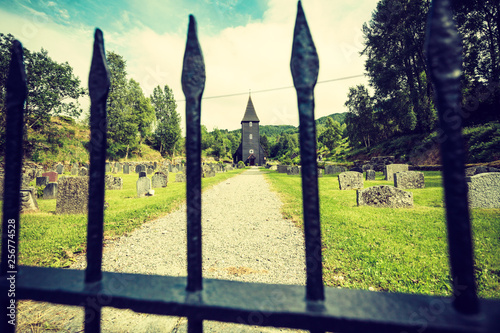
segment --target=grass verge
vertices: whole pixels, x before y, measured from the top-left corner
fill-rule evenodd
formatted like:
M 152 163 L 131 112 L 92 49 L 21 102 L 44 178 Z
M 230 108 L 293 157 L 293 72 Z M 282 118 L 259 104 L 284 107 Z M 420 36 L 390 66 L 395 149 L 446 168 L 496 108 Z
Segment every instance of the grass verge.
M 319 179 L 322 233 L 324 276 L 325 285 L 336 287 L 365 289 L 395 292 L 447 295 L 451 295 L 451 289 L 447 250 L 447 235 L 443 204 L 443 191 L 440 172 L 424 172 L 426 188 L 410 190 L 414 196 L 414 209 L 395 209 L 356 206 L 356 191 L 339 191 L 337 175 L 326 175 Z M 486 298 L 500 298 L 500 209 L 472 209 L 472 222 L 475 251 L 475 265 L 479 296 Z M 265 173 L 274 191 L 278 192 L 284 204 L 282 208 L 284 217 L 292 220 L 302 228 L 302 196 L 300 176 L 291 176 L 274 172 Z M 376 181 L 365 181 L 364 188 L 379 185 L 393 185 L 383 179 L 382 173 L 377 173 Z
M 20 264 L 53 267 L 68 267 L 74 260 L 74 254 L 85 252 L 87 215 L 81 214 L 55 215 L 56 200 L 44 200 L 38 199 L 39 212 L 33 213 L 21 214 L 20 223 L 20 235 L 18 260 Z M 165 215 L 177 208 L 185 199 L 186 183 L 175 183 L 175 174 L 170 173 L 167 188 L 156 188 L 154 197 L 136 198 L 136 187 L 137 175 L 133 173 L 128 175 L 118 174 L 123 180 L 123 190 L 107 190 L 105 200 L 110 204 L 105 212 L 104 239 L 116 238 L 132 231 L 144 223 Z M 217 173 L 215 177 L 202 179 L 202 188 L 205 190 L 216 184 L 240 173 L 245 169 L 237 169 L 223 173 Z

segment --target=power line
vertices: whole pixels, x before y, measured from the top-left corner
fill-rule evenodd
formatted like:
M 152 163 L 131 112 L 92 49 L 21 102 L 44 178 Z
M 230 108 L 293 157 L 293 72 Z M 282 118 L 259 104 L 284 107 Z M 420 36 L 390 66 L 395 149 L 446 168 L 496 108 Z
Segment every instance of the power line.
M 363 74 L 359 75 L 357 75 L 345 77 L 326 80 L 318 81 L 317 84 L 327 83 L 332 82 L 345 80 L 366 76 Z M 249 93 L 247 92 L 240 92 L 242 93 L 237 93 L 222 95 L 203 97 L 202 100 L 211 99 L 223 98 L 242 95 L 246 95 Z M 286 86 L 288 87 L 283 87 L 264 89 L 263 90 L 251 91 L 252 94 L 261 93 L 280 90 L 291 89 L 295 87 L 293 86 Z M 183 100 L 178 100 L 175 102 L 185 102 L 184 98 Z

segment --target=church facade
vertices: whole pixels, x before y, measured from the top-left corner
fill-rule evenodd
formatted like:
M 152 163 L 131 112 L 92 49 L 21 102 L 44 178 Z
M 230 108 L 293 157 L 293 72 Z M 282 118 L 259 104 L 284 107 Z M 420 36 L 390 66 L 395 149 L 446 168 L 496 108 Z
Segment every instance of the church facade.
M 250 96 L 249 98 L 244 116 L 241 122 L 241 143 L 237 150 L 233 156 L 234 163 L 237 163 L 242 160 L 246 165 L 257 165 L 261 166 L 265 164 L 265 154 L 263 149 L 260 144 L 260 138 L 259 125 L 260 121 L 257 115 Z

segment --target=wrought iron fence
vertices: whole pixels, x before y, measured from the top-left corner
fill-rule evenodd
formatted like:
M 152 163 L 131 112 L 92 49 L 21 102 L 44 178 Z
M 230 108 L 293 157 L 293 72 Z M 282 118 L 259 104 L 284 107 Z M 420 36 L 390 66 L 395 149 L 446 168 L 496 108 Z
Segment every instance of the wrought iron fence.
M 96 29 L 92 63 L 89 78 L 89 89 L 91 100 L 91 123 L 87 258 L 86 271 L 20 266 L 14 261 L 18 244 L 23 128 L 23 107 L 27 92 L 21 44 L 16 40 L 13 45 L 6 99 L 7 117 L 1 267 L 1 318 L 2 332 L 15 332 L 9 313 L 17 306 L 9 291 L 14 286 L 16 299 L 27 299 L 85 307 L 85 332 L 100 332 L 102 306 L 131 309 L 138 312 L 188 317 L 188 332 L 202 332 L 204 320 L 305 329 L 315 332 L 491 332 L 500 332 L 500 301 L 477 298 L 474 274 L 472 244 L 464 169 L 464 152 L 460 127 L 454 119 L 459 117 L 461 50 L 459 37 L 454 27 L 448 0 L 433 0 L 427 30 L 427 55 L 436 94 L 436 100 L 443 139 L 441 147 L 450 261 L 453 290 L 452 297 L 443 297 L 325 288 L 323 284 L 319 206 L 317 180 L 314 110 L 314 90 L 319 68 L 318 56 L 299 0 L 294 33 L 291 68 L 298 99 L 302 171 L 303 197 L 307 279 L 306 287 L 237 282 L 202 278 L 201 233 L 201 148 L 200 122 L 201 101 L 205 80 L 203 55 L 197 38 L 195 18 L 190 16 L 182 76 L 182 85 L 186 100 L 187 207 L 188 277 L 152 276 L 120 273 L 102 272 L 104 182 L 107 132 L 106 101 L 110 84 L 104 49 L 103 33 Z

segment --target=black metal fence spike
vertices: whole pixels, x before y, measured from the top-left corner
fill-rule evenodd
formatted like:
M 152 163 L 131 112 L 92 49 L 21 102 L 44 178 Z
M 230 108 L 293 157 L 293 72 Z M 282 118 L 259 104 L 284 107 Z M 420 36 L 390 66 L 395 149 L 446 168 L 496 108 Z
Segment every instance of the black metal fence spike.
M 447 221 L 450 263 L 454 289 L 454 305 L 457 310 L 464 313 L 476 314 L 479 310 L 474 273 L 474 265 L 466 183 L 464 170 L 465 156 L 465 148 L 462 137 L 461 128 L 462 119 L 460 113 L 461 90 L 460 83 L 462 72 L 462 49 L 460 39 L 454 23 L 449 0 L 433 0 L 429 14 L 426 40 L 427 58 L 434 87 L 436 104 L 442 133 L 441 153 L 443 168 L 443 179 Z
M 18 264 L 17 260 L 20 226 L 19 222 L 21 175 L 23 156 L 23 119 L 24 105 L 27 95 L 26 76 L 23 57 L 23 48 L 21 42 L 14 40 L 11 50 L 11 57 L 6 87 L 5 104 L 6 108 L 5 143 L 5 168 L 3 196 L 1 263 L 0 274 L 2 278 L 0 282 L 8 281 L 7 277 L 17 276 Z M 9 318 L 4 311 L 12 305 L 11 301 L 16 300 L 12 293 L 10 284 L 6 284 L 0 288 L 0 304 L 2 312 L 0 331 L 5 332 L 15 332 L 15 326 L 8 323 Z M 16 304 L 14 303 L 14 312 L 16 312 Z
M 186 171 L 187 203 L 187 245 L 188 267 L 187 290 L 191 292 L 200 291 L 202 288 L 202 245 L 201 222 L 201 132 L 200 128 L 201 100 L 205 82 L 205 67 L 201 48 L 197 36 L 195 18 L 191 15 L 189 18 L 189 24 L 186 48 L 184 56 L 183 67 L 181 82 L 186 101 L 186 161 L 187 167 Z M 198 327 L 198 325 L 191 325 L 191 327 Z
M 297 92 L 300 127 L 299 125 L 301 154 L 303 206 L 305 239 L 307 280 L 306 281 L 306 296 L 309 301 L 324 301 L 324 290 L 322 274 L 321 234 L 320 225 L 316 154 L 316 132 L 314 114 L 314 87 L 317 80 L 319 69 L 319 62 L 316 50 L 300 1 L 299 0 L 293 40 L 291 63 L 291 70 L 295 87 Z
M 93 55 L 89 77 L 89 92 L 91 100 L 97 102 L 103 99 L 107 99 L 110 86 L 110 75 L 105 56 L 103 33 L 100 29 L 96 29 L 94 36 L 94 44 Z
M 302 6 L 299 0 L 294 32 L 294 35 L 292 48 L 291 69 L 294 85 L 297 89 L 308 88 L 312 88 L 316 85 L 319 69 L 319 61 L 317 53 L 305 16 Z

